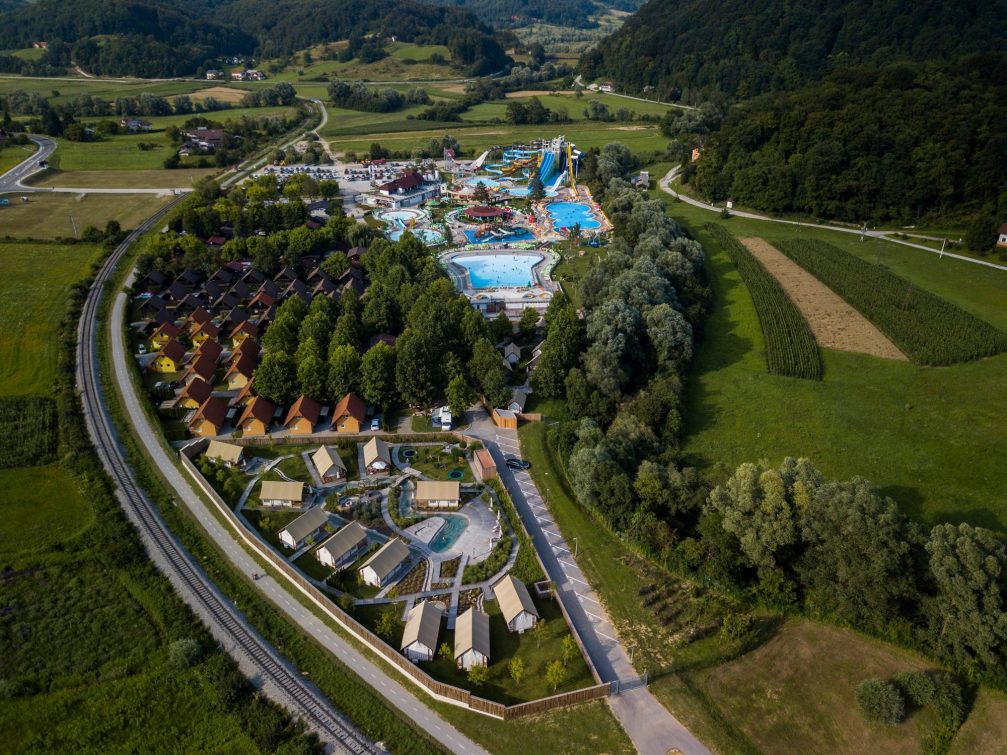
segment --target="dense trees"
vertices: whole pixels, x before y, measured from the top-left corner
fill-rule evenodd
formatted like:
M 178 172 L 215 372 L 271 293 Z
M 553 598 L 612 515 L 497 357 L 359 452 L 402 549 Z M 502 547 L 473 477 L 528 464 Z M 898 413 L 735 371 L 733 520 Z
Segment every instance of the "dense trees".
M 379 90 L 370 88 L 361 82 L 347 82 L 335 78 L 328 86 L 327 91 L 330 99 L 336 106 L 350 109 L 374 112 L 387 112 L 396 110 L 402 107 L 406 101 L 406 97 L 394 89 L 388 88 Z

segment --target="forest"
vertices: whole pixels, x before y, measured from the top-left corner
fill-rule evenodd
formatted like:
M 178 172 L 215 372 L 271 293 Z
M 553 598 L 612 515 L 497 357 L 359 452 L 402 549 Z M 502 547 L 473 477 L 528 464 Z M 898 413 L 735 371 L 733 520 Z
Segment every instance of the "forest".
M 429 4 L 467 8 L 483 21 L 500 28 L 529 26 L 538 22 L 554 25 L 586 29 L 599 26 L 593 17 L 611 8 L 629 12 L 635 11 L 644 0 L 426 0 Z

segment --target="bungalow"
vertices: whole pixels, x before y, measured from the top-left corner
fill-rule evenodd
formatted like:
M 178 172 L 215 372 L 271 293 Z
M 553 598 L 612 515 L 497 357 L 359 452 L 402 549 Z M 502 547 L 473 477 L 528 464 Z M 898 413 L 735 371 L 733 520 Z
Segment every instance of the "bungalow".
M 179 301 L 175 306 L 176 314 L 182 314 L 186 312 L 194 311 L 204 305 L 205 301 L 201 294 L 190 292 Z
M 215 397 L 211 396 L 202 404 L 189 421 L 188 429 L 191 434 L 201 437 L 209 437 L 220 435 L 224 427 L 227 416 L 227 406 L 223 401 Z
M 303 506 L 304 484 L 300 482 L 278 481 L 266 480 L 261 483 L 260 492 L 260 501 L 263 506 L 278 506 L 292 508 L 299 508 Z
M 417 508 L 433 509 L 456 508 L 461 504 L 460 489 L 460 483 L 456 481 L 441 481 L 419 480 L 416 484 L 414 500 Z
M 166 285 L 167 281 L 167 276 L 162 272 L 152 268 L 141 281 L 142 287 L 149 291 L 158 291 Z
M 168 322 L 157 326 L 150 338 L 151 345 L 154 349 L 161 350 L 171 339 L 177 339 L 181 333 L 181 329 L 173 322 Z
M 254 372 L 258 365 L 258 356 L 248 353 L 243 353 L 240 358 L 234 361 L 226 372 L 224 378 L 227 384 L 229 390 L 235 390 L 243 388 L 252 379 Z
M 194 309 L 187 317 L 187 322 L 189 326 L 190 333 L 195 332 L 198 327 L 212 320 L 212 315 L 201 305 Z
M 258 358 L 261 352 L 261 348 L 257 341 L 250 339 L 245 339 L 236 344 L 234 349 L 230 355 L 229 362 L 233 363 L 243 355 L 247 353 L 252 355 Z
M 219 80 L 223 78 L 224 72 L 220 70 L 214 69 L 210 69 L 205 72 L 205 76 L 206 80 Z
M 454 646 L 454 660 L 459 668 L 467 670 L 474 666 L 487 666 L 490 654 L 490 625 L 489 616 L 473 606 L 458 617 L 455 625 Z
M 168 302 L 172 302 L 176 303 L 181 302 L 189 293 L 189 289 L 180 280 L 176 280 L 161 292 L 161 298 Z
M 237 395 L 230 399 L 229 406 L 245 406 L 255 398 L 254 389 L 254 378 L 253 381 L 249 382 Z
M 291 435 L 310 435 L 318 422 L 321 411 L 321 407 L 319 403 L 310 397 L 302 394 L 294 403 L 288 412 L 283 424 Z
M 243 448 L 240 446 L 215 440 L 211 440 L 204 454 L 207 459 L 216 464 L 221 464 L 226 467 L 242 466 L 243 460 Z
M 477 477 L 482 481 L 497 478 L 497 470 L 491 454 L 486 448 L 482 448 L 475 451 L 473 455 L 473 464 L 475 471 Z
M 387 475 L 391 472 L 392 465 L 389 451 L 386 443 L 375 435 L 364 445 L 363 452 L 365 468 L 365 472 L 367 476 L 382 476 Z
M 333 409 L 332 420 L 332 428 L 341 433 L 360 433 L 366 417 L 366 406 L 362 399 L 351 393 L 345 395 Z
M 319 295 L 324 296 L 329 298 L 333 298 L 338 295 L 339 289 L 337 285 L 330 279 L 328 275 L 323 274 L 323 276 L 312 284 L 311 292 L 312 298 Z
M 365 584 L 381 588 L 390 583 L 403 566 L 409 561 L 409 548 L 399 537 L 391 540 L 381 548 L 360 568 L 359 573 Z
M 241 301 L 238 296 L 230 292 L 225 292 L 213 300 L 211 305 L 214 311 L 218 312 L 224 310 L 229 310 L 237 306 Z M 229 329 L 229 326 L 225 325 L 225 329 Z
M 235 303 L 228 308 L 222 319 L 222 329 L 227 331 L 229 334 L 241 323 L 249 320 L 249 314 L 247 310 Z M 234 299 L 238 298 L 230 295 L 226 295 Z
M 186 384 L 181 392 L 175 401 L 174 408 L 197 409 L 212 395 L 212 385 L 199 377 Z
M 410 610 L 401 642 L 401 651 L 407 658 L 415 663 L 422 661 L 432 661 L 437 648 L 437 644 L 443 612 L 430 601 L 425 601 L 416 605 Z
M 275 411 L 275 405 L 271 402 L 264 398 L 256 396 L 246 405 L 238 423 L 238 427 L 244 436 L 263 436 L 267 434 Z
M 171 339 L 159 351 L 150 365 L 150 370 L 160 373 L 174 373 L 180 371 L 185 361 L 186 351 L 185 347 L 176 339 Z
M 275 304 L 276 300 L 279 295 L 278 291 L 274 294 L 260 289 L 250 301 L 249 306 L 252 311 L 259 312 L 272 308 Z
M 512 390 L 510 400 L 504 408 L 512 412 L 519 413 L 523 412 L 527 400 L 528 392 L 522 388 L 514 388 Z
M 208 300 L 212 302 L 217 300 L 224 294 L 224 290 L 220 284 L 212 280 L 210 280 L 203 285 L 201 292 Z M 218 311 L 218 308 L 213 307 L 214 311 Z
M 233 346 L 236 348 L 247 339 L 256 339 L 259 334 L 259 327 L 251 321 L 247 319 L 236 324 L 232 329 L 230 334 Z
M 216 339 L 219 335 L 220 330 L 218 326 L 211 321 L 207 321 L 193 328 L 191 339 L 194 344 L 199 345 L 210 339 Z
M 503 352 L 505 361 L 509 363 L 510 366 L 515 366 L 520 362 L 521 356 L 521 349 L 514 343 L 510 343 L 505 346 Z
M 273 281 L 280 287 L 284 288 L 288 286 L 299 279 L 297 273 L 291 267 L 287 266 L 283 268 L 273 277 Z
M 168 306 L 162 297 L 157 295 L 152 295 L 142 300 L 137 309 L 141 315 L 149 316 L 156 312 L 162 311 Z
M 328 483 L 337 481 L 345 478 L 347 474 L 346 467 L 337 450 L 329 446 L 322 445 L 311 457 L 319 477 L 323 483 Z
M 196 351 L 195 359 L 205 356 L 212 358 L 215 364 L 220 358 L 223 353 L 223 347 L 215 340 L 203 340 Z
M 130 133 L 138 133 L 142 132 L 146 133 L 152 131 L 152 126 L 151 122 L 145 119 L 140 119 L 128 117 L 125 117 L 120 120 L 120 126 L 125 129 Z
M 250 287 L 242 280 L 238 280 L 231 286 L 230 293 L 238 297 L 240 301 L 244 301 L 250 298 L 252 294 Z
M 227 238 L 223 236 L 219 235 L 212 235 L 206 238 L 206 243 L 208 247 L 217 248 L 218 249 L 227 243 Z
M 261 271 L 251 266 L 242 276 L 241 280 L 251 287 L 259 287 L 266 279 L 266 275 Z
M 174 323 L 176 319 L 175 313 L 167 308 L 163 308 L 154 312 L 150 317 L 151 319 L 151 324 L 155 327 L 168 323 Z
M 317 560 L 323 565 L 333 569 L 337 568 L 343 563 L 351 561 L 367 547 L 367 531 L 359 522 L 353 521 L 343 527 L 334 535 L 323 543 L 315 553 Z
M 522 633 L 535 626 L 539 618 L 538 612 L 524 584 L 508 574 L 493 586 L 493 591 L 510 632 Z
M 363 256 L 368 252 L 368 247 L 357 246 L 349 249 L 346 253 L 347 259 L 353 264 L 360 264 Z
M 295 280 L 283 291 L 282 298 L 287 299 L 294 295 L 298 296 L 303 300 L 306 305 L 310 305 L 312 297 L 312 291 L 302 280 Z
M 212 385 L 213 383 L 216 371 L 216 359 L 212 358 L 207 352 L 196 356 L 182 374 L 180 378 L 180 382 L 187 384 L 197 379 L 201 379 Z
M 282 544 L 291 549 L 296 550 L 307 543 L 324 530 L 330 523 L 328 514 L 323 506 L 310 509 L 281 530 L 278 537 Z

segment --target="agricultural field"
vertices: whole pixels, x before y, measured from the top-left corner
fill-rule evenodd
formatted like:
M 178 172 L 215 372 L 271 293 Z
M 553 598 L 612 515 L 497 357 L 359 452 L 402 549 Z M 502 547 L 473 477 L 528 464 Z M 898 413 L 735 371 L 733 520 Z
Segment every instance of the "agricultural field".
M 44 187 L 93 189 L 104 188 L 165 189 L 165 194 L 169 194 L 171 189 L 190 187 L 200 179 L 214 176 L 220 173 L 219 168 L 193 168 L 184 167 L 174 170 L 157 169 L 139 170 L 107 170 L 103 169 L 91 170 L 44 172 L 30 182 L 34 185 Z
M 822 376 L 822 363 L 817 342 L 804 316 L 771 273 L 755 259 L 747 248 L 720 226 L 710 225 L 706 229 L 715 236 L 736 267 L 742 279 L 750 292 L 756 309 L 764 340 L 767 365 L 771 374 L 819 381 Z
M 213 82 L 197 81 L 150 81 L 130 79 L 71 79 L 65 78 L 51 79 L 30 77 L 0 76 L 0 96 L 16 89 L 28 92 L 37 91 L 52 99 L 53 104 L 61 104 L 69 101 L 81 94 L 90 94 L 92 97 L 113 100 L 118 97 L 137 96 L 144 92 L 166 97 L 182 94 L 188 94 L 195 90 L 210 86 Z
M 23 203 L 14 195 L 9 195 L 12 204 L 0 209 L 0 234 L 12 238 L 75 238 L 88 224 L 102 229 L 109 220 L 115 220 L 125 229 L 135 228 L 165 202 L 165 198 L 149 194 L 125 195 L 109 194 L 35 193 L 28 196 L 30 201 Z
M 91 504 L 85 499 L 72 475 L 57 465 L 0 469 L 0 498 L 3 502 L 0 524 L 0 556 L 6 564 L 10 558 L 26 558 L 28 554 L 43 553 L 55 545 L 72 540 L 88 528 L 95 519 Z
M 26 145 L 9 145 L 0 147 L 0 175 L 5 173 L 22 162 L 37 150 L 37 146 L 33 142 Z
M 1007 352 L 1007 334 L 941 298 L 878 266 L 857 258 L 826 242 L 789 239 L 778 244 L 781 251 L 824 283 L 881 328 L 917 363 L 932 366 L 945 366 Z
M 54 460 L 56 449 L 56 410 L 54 401 L 50 398 L 41 396 L 12 396 L 0 398 L 0 469 L 44 464 Z

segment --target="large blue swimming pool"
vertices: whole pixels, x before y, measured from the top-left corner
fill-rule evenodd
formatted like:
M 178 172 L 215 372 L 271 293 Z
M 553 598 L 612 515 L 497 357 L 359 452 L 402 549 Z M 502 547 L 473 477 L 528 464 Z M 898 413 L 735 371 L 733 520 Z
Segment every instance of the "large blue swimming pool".
M 526 229 L 521 229 L 511 233 L 498 229 L 495 234 L 491 233 L 478 238 L 475 230 L 464 230 L 464 235 L 468 239 L 468 243 L 477 244 L 496 242 L 509 243 L 507 242 L 531 241 L 535 238 L 533 234 Z
M 471 288 L 476 289 L 504 287 L 521 287 L 533 285 L 534 276 L 531 269 L 543 259 L 542 254 L 530 253 L 518 254 L 495 254 L 461 255 L 454 257 L 452 261 L 468 271 Z
M 601 225 L 599 221 L 594 215 L 591 207 L 583 203 L 575 202 L 555 202 L 549 204 L 547 209 L 553 220 L 554 229 L 560 230 L 579 224 L 582 231 L 597 228 Z

